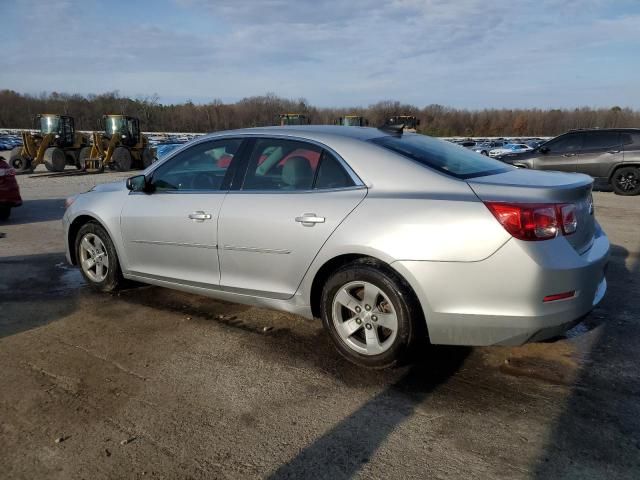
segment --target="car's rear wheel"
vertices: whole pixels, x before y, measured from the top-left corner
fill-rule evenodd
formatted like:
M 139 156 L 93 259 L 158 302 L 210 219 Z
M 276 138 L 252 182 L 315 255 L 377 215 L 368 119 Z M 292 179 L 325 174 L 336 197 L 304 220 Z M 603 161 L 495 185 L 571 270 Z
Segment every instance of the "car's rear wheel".
M 612 185 L 615 193 L 619 195 L 631 196 L 640 194 L 640 168 L 629 166 L 631 167 L 622 167 L 615 171 L 612 178 Z
M 80 228 L 76 237 L 75 244 L 77 261 L 82 273 L 89 286 L 98 291 L 107 292 L 116 290 L 122 283 L 122 276 L 116 251 L 112 241 L 104 228 L 95 222 L 88 222 Z
M 329 279 L 323 288 L 321 308 L 323 323 L 338 351 L 348 360 L 361 366 L 376 368 L 385 368 L 394 366 L 404 361 L 419 336 L 424 322 L 413 293 L 401 278 L 391 270 L 370 263 L 356 262 L 345 266 L 336 271 Z

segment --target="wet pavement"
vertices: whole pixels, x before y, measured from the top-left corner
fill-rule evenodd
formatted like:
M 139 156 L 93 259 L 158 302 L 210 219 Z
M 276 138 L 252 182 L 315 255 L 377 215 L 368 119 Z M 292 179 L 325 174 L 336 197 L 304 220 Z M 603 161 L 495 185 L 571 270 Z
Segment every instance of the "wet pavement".
M 60 223 L 65 195 L 87 190 L 93 182 L 111 180 L 124 175 L 108 174 L 87 177 L 41 178 L 20 177 L 25 204 L 0 228 L 0 317 L 0 457 L 4 478 L 515 478 L 640 478 L 640 324 L 640 198 L 622 198 L 609 193 L 595 193 L 596 213 L 613 244 L 608 293 L 602 304 L 564 339 L 514 348 L 433 348 L 420 353 L 412 365 L 389 371 L 367 371 L 348 364 L 335 353 L 319 322 L 149 286 L 133 287 L 114 295 L 96 294 L 86 288 L 78 271 L 65 265 Z

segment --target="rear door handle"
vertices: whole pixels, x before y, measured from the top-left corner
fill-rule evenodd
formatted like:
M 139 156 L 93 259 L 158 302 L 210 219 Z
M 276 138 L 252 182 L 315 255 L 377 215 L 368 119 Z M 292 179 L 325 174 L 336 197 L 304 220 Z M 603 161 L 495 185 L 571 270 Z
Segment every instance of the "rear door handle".
M 620 150 L 611 150 L 606 153 L 613 154 L 620 153 Z
M 325 223 L 325 217 L 318 216 L 314 213 L 306 213 L 301 216 L 295 218 L 295 221 L 300 223 L 304 226 L 313 226 L 318 223 Z
M 577 155 L 574 153 L 567 153 L 562 155 L 564 156 L 562 157 L 572 157 Z
M 188 218 L 196 221 L 201 222 L 205 220 L 208 220 L 212 218 L 212 215 L 204 212 L 205 211 L 197 211 L 188 215 Z

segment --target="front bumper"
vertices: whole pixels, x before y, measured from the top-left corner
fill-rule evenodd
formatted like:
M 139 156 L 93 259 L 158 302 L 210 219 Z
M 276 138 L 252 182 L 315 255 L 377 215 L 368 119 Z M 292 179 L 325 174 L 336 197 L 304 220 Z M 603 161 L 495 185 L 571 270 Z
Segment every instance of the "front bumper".
M 531 341 L 537 341 L 559 335 L 574 325 L 594 308 L 603 299 L 607 287 L 605 272 L 609 254 L 609 242 L 607 236 L 598 228 L 593 244 L 586 253 L 579 255 L 563 237 L 543 242 L 523 242 L 512 239 L 490 257 L 480 262 L 439 262 L 399 261 L 391 264 L 412 285 L 423 307 L 431 342 L 435 344 L 464 345 L 518 345 Z M 546 303 L 542 301 L 545 296 L 575 290 L 575 297 Z

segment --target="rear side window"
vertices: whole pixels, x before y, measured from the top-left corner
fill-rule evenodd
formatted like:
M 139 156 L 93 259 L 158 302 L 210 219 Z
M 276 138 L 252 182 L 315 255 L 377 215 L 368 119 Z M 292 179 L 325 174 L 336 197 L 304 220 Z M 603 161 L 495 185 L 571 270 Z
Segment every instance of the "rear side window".
M 337 159 L 329 152 L 316 145 L 304 142 L 284 139 L 258 139 L 255 145 L 248 166 L 242 189 L 247 190 L 279 190 L 283 191 L 344 188 L 354 186 L 354 182 Z
M 242 189 L 247 190 L 311 190 L 322 152 L 321 148 L 315 145 L 302 142 L 282 139 L 258 139 L 250 159 Z
M 586 135 L 584 141 L 584 150 L 606 150 L 614 148 L 619 148 L 621 144 L 620 134 L 618 132 L 610 131 L 605 131 L 601 132 L 592 132 Z
M 314 189 L 326 189 L 345 188 L 354 186 L 353 180 L 334 156 L 325 150 L 322 155 L 316 179 L 314 185 Z
M 407 134 L 400 136 L 387 136 L 375 138 L 369 141 L 379 146 L 438 171 L 457 178 L 464 179 L 501 173 L 511 170 L 513 168 L 503 163 L 454 144 L 422 135 L 414 134 Z

